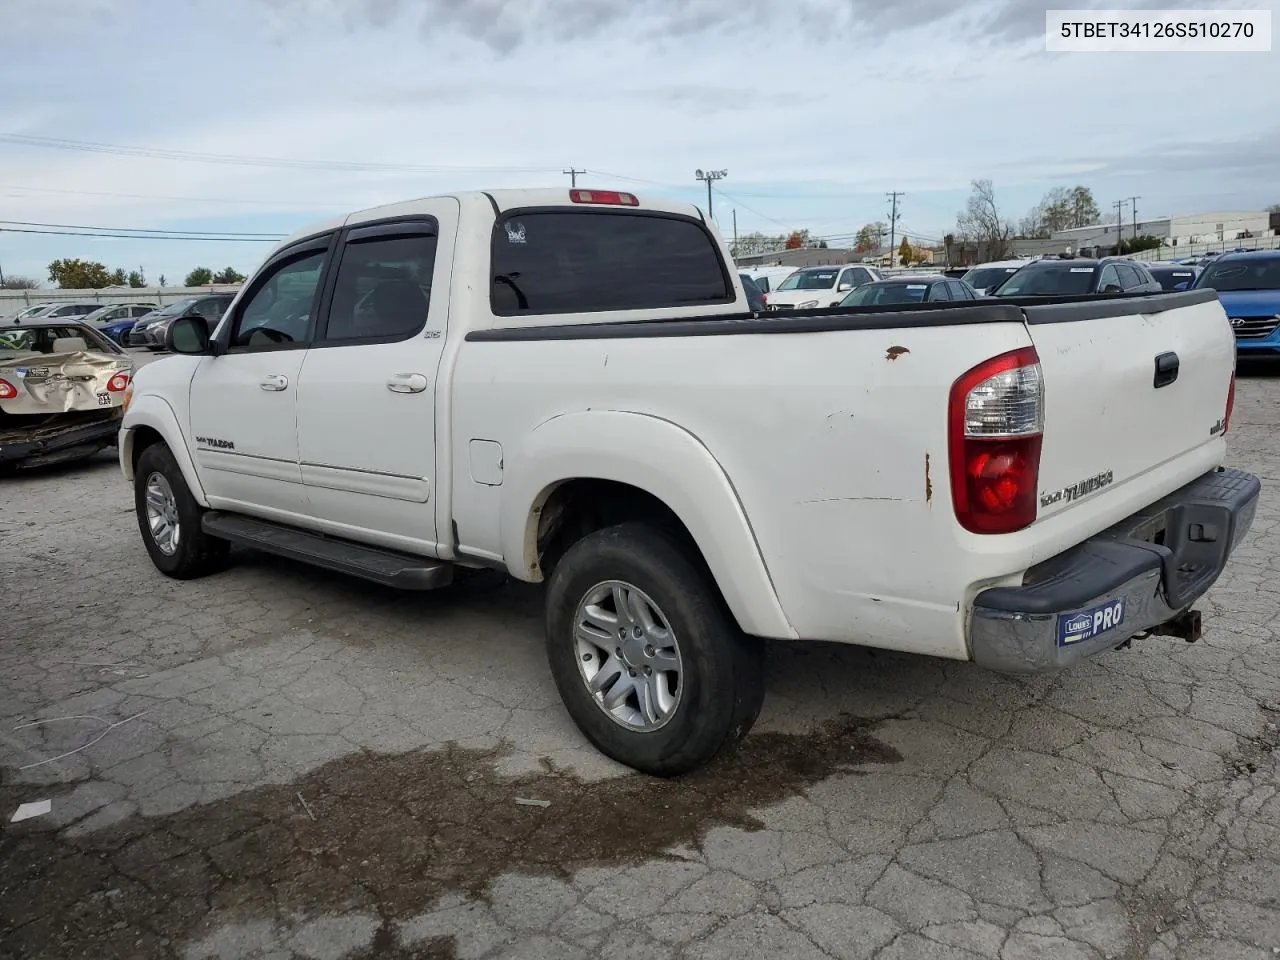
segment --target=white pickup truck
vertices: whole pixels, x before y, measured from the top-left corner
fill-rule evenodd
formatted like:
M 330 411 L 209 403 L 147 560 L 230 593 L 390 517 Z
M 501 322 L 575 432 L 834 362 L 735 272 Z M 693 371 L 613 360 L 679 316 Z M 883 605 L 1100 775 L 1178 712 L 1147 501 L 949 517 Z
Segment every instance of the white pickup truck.
M 134 485 L 140 533 L 157 568 L 173 578 L 197 577 L 223 566 L 234 543 L 410 590 L 446 587 L 459 567 L 492 567 L 546 586 L 546 643 L 552 673 L 572 719 L 602 752 L 641 771 L 670 776 L 703 765 L 749 730 L 762 703 L 761 639 L 838 641 L 956 659 L 1003 671 L 1051 671 L 1149 633 L 1198 638 L 1197 600 L 1217 578 L 1253 520 L 1261 484 L 1254 476 L 1222 466 L 1234 392 L 1235 341 L 1214 291 L 750 314 L 723 240 L 695 207 L 615 192 L 535 190 L 460 193 L 375 208 L 320 224 L 280 243 L 214 328 L 199 316 L 177 320 L 166 336 L 173 355 L 141 369 L 133 383 L 119 445 L 122 470 Z

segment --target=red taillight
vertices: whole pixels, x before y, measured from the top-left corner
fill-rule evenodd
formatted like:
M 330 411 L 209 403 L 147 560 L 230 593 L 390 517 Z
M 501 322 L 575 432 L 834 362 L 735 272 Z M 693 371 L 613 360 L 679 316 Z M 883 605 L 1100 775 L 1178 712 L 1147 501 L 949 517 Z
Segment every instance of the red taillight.
M 0 400 L 8 400 L 15 399 L 18 395 L 16 388 L 10 383 L 4 379 L 0 379 Z
M 1033 346 L 997 356 L 972 369 L 957 380 L 950 391 L 948 433 L 953 507 L 962 528 L 980 534 L 1008 533 L 1025 528 L 1035 521 L 1037 515 L 1038 477 L 1043 435 L 1043 381 L 1038 356 Z
M 123 373 L 112 376 L 107 385 L 108 392 L 122 392 L 127 389 L 131 378 L 126 374 Z
M 572 202 L 577 203 L 634 206 L 639 206 L 638 199 L 632 194 L 613 191 L 571 190 L 570 195 Z

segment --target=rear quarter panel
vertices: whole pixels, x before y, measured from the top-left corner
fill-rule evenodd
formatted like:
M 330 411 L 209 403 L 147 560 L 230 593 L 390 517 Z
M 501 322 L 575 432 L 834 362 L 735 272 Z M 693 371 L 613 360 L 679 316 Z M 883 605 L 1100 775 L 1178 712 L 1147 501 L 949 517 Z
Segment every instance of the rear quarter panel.
M 956 658 L 967 657 L 962 598 L 973 581 L 1009 574 L 1011 559 L 1003 554 L 972 560 L 968 536 L 956 524 L 949 495 L 946 412 L 949 389 L 956 377 L 984 359 L 1031 343 L 1022 323 L 986 323 L 962 326 L 807 333 L 466 343 L 459 353 L 453 377 L 453 446 L 455 501 L 460 517 L 475 515 L 482 532 L 466 546 L 500 554 L 508 532 L 484 527 L 483 498 L 470 494 L 475 483 L 464 471 L 471 439 L 482 438 L 516 450 L 525 435 L 553 417 L 589 410 L 630 411 L 671 421 L 698 438 L 727 474 L 755 535 L 785 614 L 799 637 L 862 643 Z M 662 449 L 636 451 L 661 462 Z

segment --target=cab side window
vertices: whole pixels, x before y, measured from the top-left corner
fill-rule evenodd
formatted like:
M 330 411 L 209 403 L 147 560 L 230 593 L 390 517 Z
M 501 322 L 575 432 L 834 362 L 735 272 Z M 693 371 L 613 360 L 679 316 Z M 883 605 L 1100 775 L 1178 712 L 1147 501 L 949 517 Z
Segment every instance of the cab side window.
M 312 250 L 279 260 L 255 283 L 253 289 L 238 308 L 232 325 L 230 349 L 239 352 L 294 348 L 309 343 L 327 250 Z M 213 322 L 225 311 L 227 301 L 208 301 L 216 306 Z
M 403 235 L 375 235 L 361 240 L 357 232 L 346 244 L 341 257 L 322 342 L 393 342 L 410 338 L 423 330 L 427 320 L 438 239 L 435 233 L 420 229 Z

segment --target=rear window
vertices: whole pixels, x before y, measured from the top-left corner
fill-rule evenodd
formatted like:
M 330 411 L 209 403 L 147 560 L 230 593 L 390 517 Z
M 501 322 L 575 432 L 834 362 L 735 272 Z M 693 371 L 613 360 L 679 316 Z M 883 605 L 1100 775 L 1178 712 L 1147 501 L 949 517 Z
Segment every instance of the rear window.
M 1188 270 L 1178 270 L 1156 269 L 1151 271 L 1153 276 L 1161 285 L 1164 290 L 1172 290 L 1181 284 L 1189 284 L 1195 280 L 1195 272 Z
M 1070 261 L 1060 263 L 1027 265 L 1020 270 L 996 291 L 996 295 L 1001 297 L 1022 296 L 1082 295 L 1091 293 L 1095 266 L 1073 266 Z
M 713 239 L 700 224 L 685 218 L 648 214 L 568 210 L 508 214 L 496 223 L 492 245 L 491 305 L 495 315 L 557 314 L 669 308 L 733 302 L 734 294 Z

